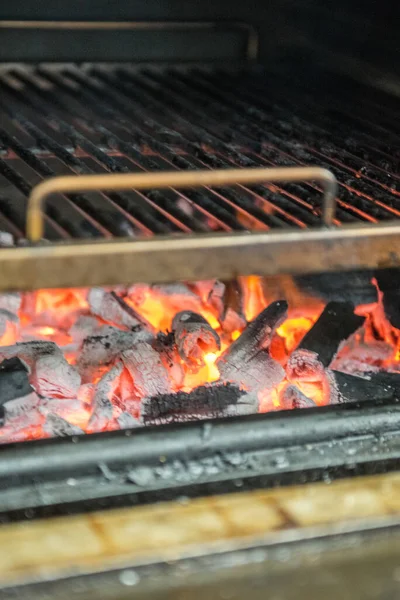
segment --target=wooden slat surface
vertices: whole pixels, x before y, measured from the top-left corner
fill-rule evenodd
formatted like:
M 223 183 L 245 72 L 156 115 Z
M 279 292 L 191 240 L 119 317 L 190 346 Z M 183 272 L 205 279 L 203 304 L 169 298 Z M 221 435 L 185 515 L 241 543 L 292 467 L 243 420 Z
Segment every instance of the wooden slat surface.
M 190 501 L 173 502 L 92 513 L 81 515 L 5 525 L 0 527 L 0 585 L 13 582 L 90 572 L 114 567 L 160 560 L 169 560 L 223 548 L 228 543 L 245 544 L 257 539 L 277 538 L 282 531 L 314 529 L 318 535 L 318 528 L 345 523 L 355 523 L 361 520 L 400 516 L 400 472 L 383 475 L 277 489 L 203 498 Z

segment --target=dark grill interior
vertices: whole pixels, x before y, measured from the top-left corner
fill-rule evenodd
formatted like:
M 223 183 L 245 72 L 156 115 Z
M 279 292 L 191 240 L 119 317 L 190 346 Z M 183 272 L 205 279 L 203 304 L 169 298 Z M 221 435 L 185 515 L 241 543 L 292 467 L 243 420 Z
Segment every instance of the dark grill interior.
M 315 78 L 315 89 L 283 74 L 255 68 L 235 72 L 195 68 L 135 68 L 127 66 L 96 66 L 84 67 L 69 66 L 11 67 L 3 70 L 0 77 L 0 228 L 22 238 L 24 232 L 26 200 L 32 187 L 42 179 L 61 174 L 198 169 L 262 166 L 316 165 L 326 167 L 336 175 L 340 184 L 336 223 L 371 222 L 393 219 L 400 216 L 398 163 L 400 150 L 398 139 L 397 101 L 389 95 L 338 76 L 320 72 Z M 90 193 L 50 199 L 47 205 L 46 234 L 47 239 L 112 237 L 191 232 L 257 230 L 286 227 L 305 228 L 320 223 L 321 189 L 311 184 L 245 186 L 237 189 L 168 191 Z

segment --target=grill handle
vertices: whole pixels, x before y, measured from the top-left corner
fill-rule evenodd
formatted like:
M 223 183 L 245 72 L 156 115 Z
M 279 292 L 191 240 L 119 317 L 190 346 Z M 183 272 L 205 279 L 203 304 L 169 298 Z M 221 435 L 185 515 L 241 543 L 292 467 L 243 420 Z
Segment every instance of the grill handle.
M 316 167 L 279 167 L 277 168 L 262 168 L 211 170 L 161 172 L 110 174 L 99 174 L 60 176 L 45 180 L 34 187 L 28 199 L 26 233 L 28 240 L 34 243 L 38 242 L 43 238 L 44 226 L 43 204 L 45 199 L 52 193 L 63 193 L 86 192 L 99 190 L 116 191 L 127 190 L 131 188 L 138 190 L 153 188 L 164 188 L 171 187 L 178 188 L 208 186 L 224 186 L 238 184 L 251 184 L 267 182 L 295 182 L 316 181 L 320 183 L 324 191 L 322 211 L 322 218 L 325 226 L 332 226 L 335 215 L 337 187 L 336 177 L 327 169 Z

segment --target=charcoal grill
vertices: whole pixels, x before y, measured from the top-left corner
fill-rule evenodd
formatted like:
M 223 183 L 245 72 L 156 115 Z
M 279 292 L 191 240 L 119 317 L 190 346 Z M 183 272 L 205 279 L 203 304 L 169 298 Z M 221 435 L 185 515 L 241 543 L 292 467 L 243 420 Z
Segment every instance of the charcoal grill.
M 256 3 L 252 9 L 239 3 L 123 2 L 110 8 L 106 2 L 37 3 L 26 0 L 11 8 L 0 2 L 0 291 L 198 280 L 215 277 L 227 280 L 237 275 L 302 275 L 312 288 L 326 276 L 338 295 L 355 270 L 375 270 L 396 293 L 399 262 L 400 216 L 397 42 L 388 5 L 357 7 L 341 0 L 332 8 L 315 1 Z M 322 590 L 326 598 L 397 598 L 399 582 L 397 544 L 399 533 L 398 475 L 399 393 L 389 385 L 382 394 L 339 406 L 192 423 L 2 446 L 0 456 L 0 538 L 6 551 L 0 558 L 0 597 L 37 597 L 126 598 L 132 596 L 166 598 L 179 593 L 197 597 L 262 597 L 311 598 Z

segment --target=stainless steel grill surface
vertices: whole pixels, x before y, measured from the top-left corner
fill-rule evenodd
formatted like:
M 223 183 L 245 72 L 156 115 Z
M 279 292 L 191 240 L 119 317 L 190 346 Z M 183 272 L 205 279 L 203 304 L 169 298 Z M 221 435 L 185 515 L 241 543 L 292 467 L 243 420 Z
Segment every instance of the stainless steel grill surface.
M 321 74 L 316 89 L 304 88 L 301 83 L 261 68 L 233 71 L 199 68 L 59 65 L 33 67 L 16 65 L 1 69 L 0 78 L 0 229 L 11 232 L 17 240 L 24 237 L 27 198 L 33 186 L 43 179 L 62 174 L 182 170 L 266 166 L 316 165 L 330 169 L 340 182 L 336 223 L 391 221 L 400 216 L 400 178 L 397 174 L 400 155 L 398 109 L 396 100 L 389 95 L 338 76 Z M 306 228 L 320 223 L 322 191 L 316 184 L 238 186 L 229 189 L 163 190 L 71 194 L 63 198 L 50 197 L 46 211 L 46 236 L 49 240 L 124 236 L 149 236 L 160 233 L 261 230 L 276 228 Z

